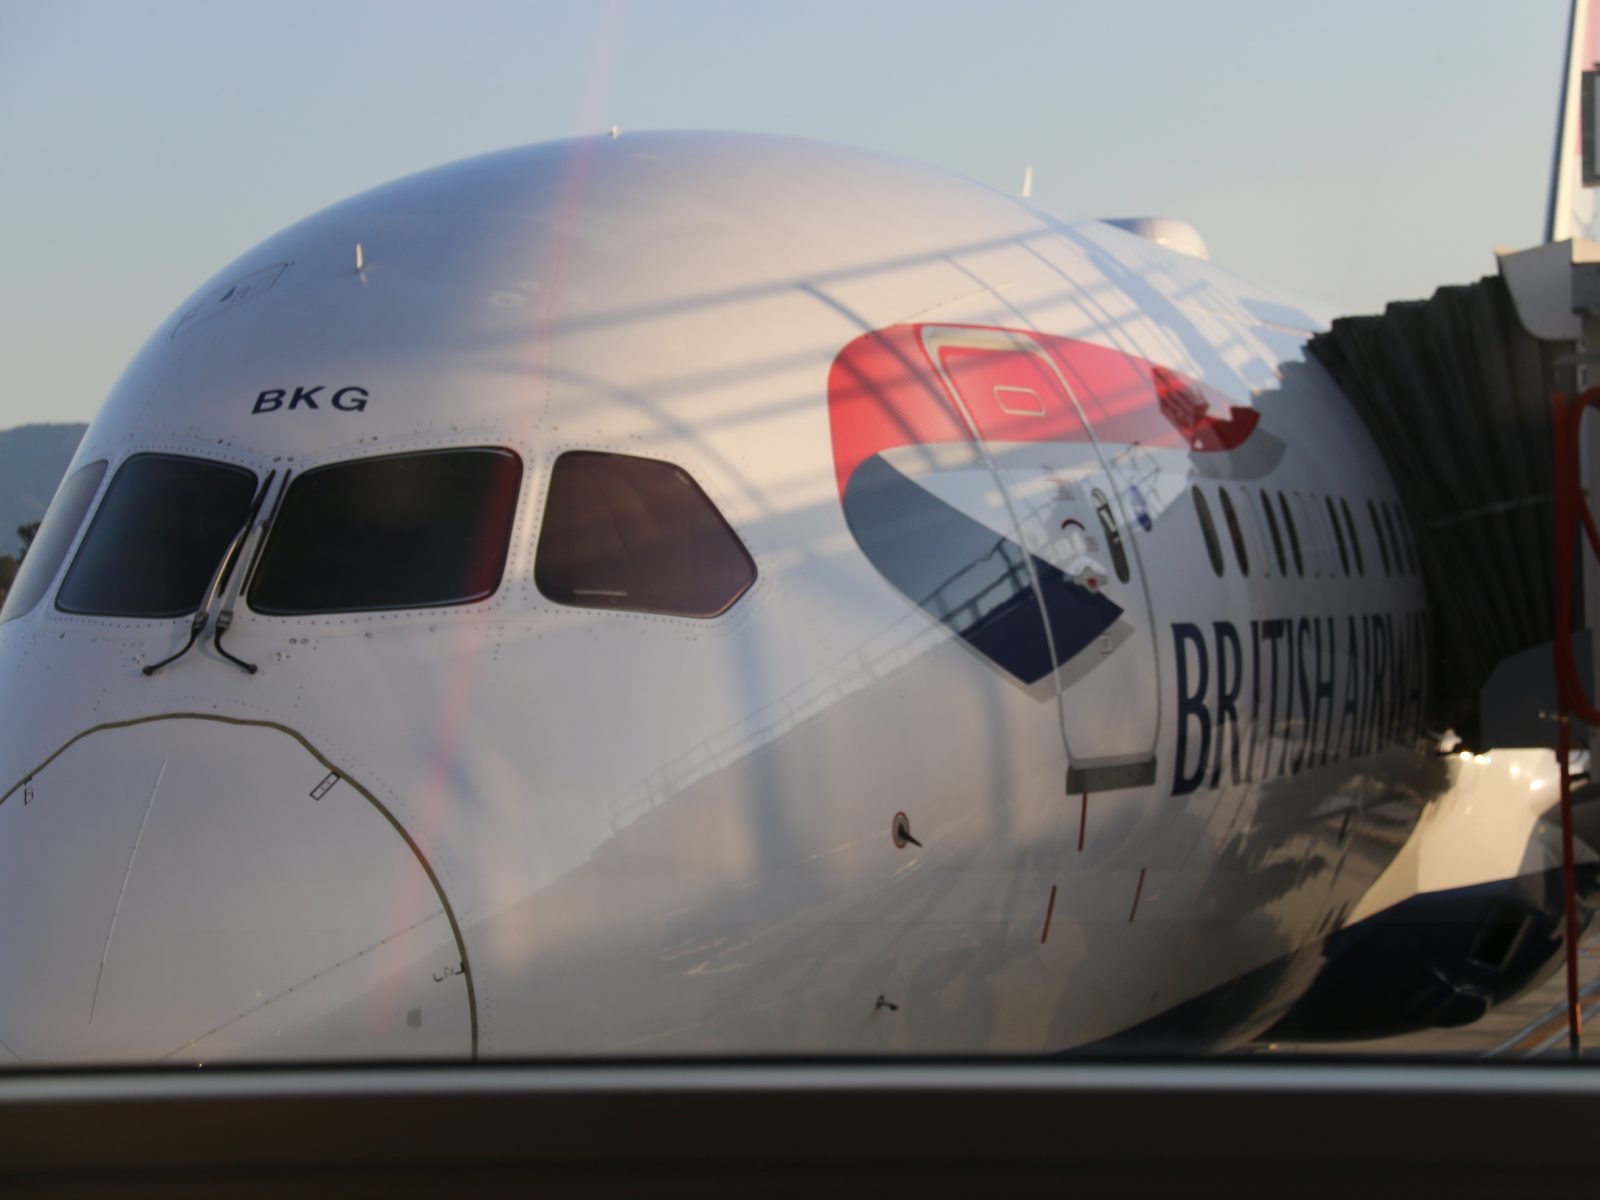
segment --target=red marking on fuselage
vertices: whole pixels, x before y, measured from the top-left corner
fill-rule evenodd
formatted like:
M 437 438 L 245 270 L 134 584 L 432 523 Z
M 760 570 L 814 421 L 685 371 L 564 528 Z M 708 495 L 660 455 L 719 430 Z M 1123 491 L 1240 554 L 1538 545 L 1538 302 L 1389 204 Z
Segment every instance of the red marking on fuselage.
M 841 350 L 831 367 L 828 385 L 833 447 L 840 495 L 859 464 L 878 453 L 903 446 L 974 443 L 973 430 L 990 442 L 1087 443 L 1090 439 L 1085 417 L 1100 442 L 1207 453 L 1234 450 L 1252 434 L 1260 415 L 1203 383 L 1133 355 L 1083 341 L 1028 331 L 1005 331 L 1035 350 L 944 345 L 935 364 L 930 357 L 920 325 L 899 325 L 859 336 Z M 976 335 L 997 332 L 993 328 L 938 326 L 942 330 L 970 328 Z
M 1139 904 L 1143 886 L 1146 876 L 1147 868 L 1141 868 L 1130 914 L 1128 919 L 1130 923 L 1134 920 Z
M 1041 937 L 1041 945 L 1047 941 L 1057 893 L 1057 885 L 1052 885 Z

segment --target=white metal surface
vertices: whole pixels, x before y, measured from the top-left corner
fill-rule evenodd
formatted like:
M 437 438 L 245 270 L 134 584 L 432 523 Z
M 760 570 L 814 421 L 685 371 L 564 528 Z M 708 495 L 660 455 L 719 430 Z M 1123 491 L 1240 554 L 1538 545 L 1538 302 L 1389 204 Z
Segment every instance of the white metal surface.
M 266 1051 L 281 1025 L 291 1054 L 455 1051 L 474 1021 L 480 1054 L 1060 1050 L 1114 1033 L 1300 947 L 1368 890 L 1437 792 L 1465 774 L 1412 738 L 1373 736 L 1375 628 L 1405 631 L 1424 605 L 1416 576 L 1386 578 L 1369 539 L 1365 575 L 1328 579 L 1274 560 L 1259 506 L 1267 491 L 1386 500 L 1395 495 L 1363 426 L 1302 346 L 1327 312 L 1097 222 L 1070 222 L 935 170 L 808 142 L 728 135 L 625 134 L 506 151 L 417 175 L 346 201 L 273 237 L 223 270 L 151 338 L 104 404 L 76 463 L 163 449 L 268 470 L 442 446 L 501 445 L 526 464 L 504 581 L 490 601 L 458 608 L 287 618 L 238 609 L 228 646 L 262 670 L 247 676 L 203 645 L 150 679 L 139 670 L 178 648 L 187 622 L 74 617 L 44 604 L 0 629 L 0 854 L 0 940 L 40 973 L 0 990 L 0 1038 L 24 1061 Z M 926 322 L 1054 335 L 1183 373 L 1257 432 L 1227 456 L 1096 439 L 1125 482 L 1115 486 L 1150 602 L 1129 600 L 1120 662 L 1023 687 L 893 588 L 860 550 L 842 507 L 830 426 L 829 371 L 844 347 L 871 331 Z M 574 448 L 665 458 L 692 475 L 755 557 L 757 585 L 715 621 L 561 607 L 538 594 L 531 573 L 551 463 Z M 1045 518 L 996 445 L 983 460 L 955 445 L 916 452 L 929 492 L 994 530 Z M 1156 748 L 1154 785 L 1068 796 L 1062 725 L 1121 753 Z M 1194 487 L 1235 489 L 1257 569 L 1213 573 L 1189 501 Z M 1219 719 L 1217 664 L 1235 648 L 1238 701 L 1191 790 L 1177 785 L 1201 746 L 1194 655 L 1213 655 L 1205 706 Z M 126 856 L 160 762 L 169 764 L 149 819 L 188 814 L 182 840 L 143 840 L 131 870 Z M 207 1033 L 251 999 L 311 976 L 317 988 L 273 1004 L 237 1040 Z M 96 962 L 115 918 L 103 990 L 116 1022 L 87 1028 Z M 1308 723 L 1307 670 L 1327 669 L 1334 698 Z M 257 724 L 247 732 L 202 720 L 87 731 L 182 712 Z M 319 802 L 305 795 L 322 777 L 300 739 L 347 781 Z M 1099 467 L 1089 446 L 1063 444 L 1050 467 Z M 890 821 L 905 810 L 924 847 L 896 848 Z M 1523 852 L 1512 833 L 1484 868 L 1513 871 Z M 458 919 L 465 951 L 453 965 L 440 900 Z M 1039 544 L 1044 560 L 1078 571 L 1065 547 Z M 1222 733 L 1247 756 L 1235 772 Z

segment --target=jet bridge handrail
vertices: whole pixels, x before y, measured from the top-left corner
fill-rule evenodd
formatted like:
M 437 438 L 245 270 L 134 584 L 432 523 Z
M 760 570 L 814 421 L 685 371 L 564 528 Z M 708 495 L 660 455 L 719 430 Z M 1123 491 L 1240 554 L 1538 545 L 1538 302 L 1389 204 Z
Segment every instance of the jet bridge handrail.
M 1591 551 L 1600 561 L 1600 536 L 1583 485 L 1580 464 L 1580 436 L 1584 412 L 1600 404 L 1600 387 L 1592 387 L 1570 400 L 1561 392 L 1555 392 L 1552 419 L 1552 434 L 1555 523 L 1554 663 L 1558 701 L 1558 732 L 1557 755 L 1560 785 L 1569 1047 L 1575 1059 L 1581 1052 L 1581 1012 L 1578 993 L 1577 937 L 1570 765 L 1570 720 L 1574 717 L 1600 729 L 1600 711 L 1584 690 L 1578 672 L 1572 626 L 1572 594 L 1580 523 Z

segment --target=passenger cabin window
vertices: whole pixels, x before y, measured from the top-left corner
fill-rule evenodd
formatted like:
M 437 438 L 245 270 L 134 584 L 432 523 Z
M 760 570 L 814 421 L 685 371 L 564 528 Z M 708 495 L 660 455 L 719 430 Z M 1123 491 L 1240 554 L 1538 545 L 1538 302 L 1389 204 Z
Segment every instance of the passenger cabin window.
M 1219 540 L 1209 507 L 1200 488 L 1194 487 L 1191 492 L 1211 567 L 1218 578 L 1223 575 L 1225 567 Z
M 1392 560 L 1387 540 L 1378 513 L 1376 504 L 1369 497 L 1368 504 L 1369 514 L 1379 548 L 1383 568 L 1386 575 L 1392 575 Z
M 1306 531 L 1304 546 L 1307 563 L 1310 571 L 1315 578 L 1321 578 L 1323 571 L 1326 548 L 1316 510 L 1308 501 L 1305 495 L 1297 491 L 1292 494 L 1293 507 L 1298 516 L 1298 526 Z
M 1325 497 L 1328 518 L 1333 530 L 1343 573 L 1347 577 L 1351 574 L 1350 562 L 1343 530 L 1341 528 L 1338 515 L 1335 509 L 1332 497 Z
M 1287 534 L 1297 575 L 1304 577 L 1304 567 L 1300 542 L 1297 530 L 1290 507 L 1284 493 L 1280 492 L 1278 496 L 1279 507 Z
M 256 490 L 256 476 L 245 468 L 209 460 L 165 454 L 137 454 L 125 461 L 115 474 L 57 594 L 56 608 L 67 613 L 132 618 L 175 618 L 196 611 L 224 553 L 245 522 Z
M 1348 535 L 1351 550 L 1355 560 L 1358 575 L 1364 577 L 1364 560 L 1357 529 L 1347 502 L 1342 496 L 1339 502 L 1344 521 L 1345 530 Z
M 1274 514 L 1269 493 L 1263 490 L 1260 497 L 1261 501 L 1261 506 L 1265 514 L 1280 575 L 1287 576 L 1287 563 L 1278 524 Z
M 1131 577 L 1130 568 L 1125 547 L 1109 501 L 1104 492 L 1095 487 L 1091 492 L 1095 510 L 1101 524 L 1112 558 L 1114 570 L 1120 583 L 1128 583 Z
M 1236 511 L 1229 495 L 1225 488 L 1219 488 L 1219 499 L 1228 529 L 1236 560 L 1241 575 L 1249 576 L 1249 559 L 1240 523 Z
M 49 506 L 24 558 L 0 611 L 0 624 L 31 612 L 48 590 L 81 526 L 106 471 L 107 462 L 103 460 L 82 467 L 63 483 Z
M 1409 542 L 1405 539 L 1403 521 L 1398 510 L 1398 506 L 1385 501 L 1381 506 L 1391 543 L 1394 547 L 1397 569 L 1403 557 L 1406 572 L 1416 574 L 1416 565 Z
M 554 465 L 535 562 L 535 583 L 543 594 L 561 604 L 711 618 L 726 612 L 756 581 L 755 563 L 734 531 L 694 480 L 676 465 L 655 459 L 575 450 L 562 455 Z
M 1415 538 L 1414 528 L 1405 512 L 1397 507 L 1396 518 L 1407 541 L 1408 554 L 1415 565 L 1414 569 L 1420 576 L 1422 564 L 1420 547 Z
M 486 599 L 498 588 L 506 561 L 522 471 L 521 459 L 508 449 L 477 447 L 365 458 L 312 469 L 290 481 L 248 593 L 250 607 L 260 612 L 280 616 L 425 608 L 465 604 Z

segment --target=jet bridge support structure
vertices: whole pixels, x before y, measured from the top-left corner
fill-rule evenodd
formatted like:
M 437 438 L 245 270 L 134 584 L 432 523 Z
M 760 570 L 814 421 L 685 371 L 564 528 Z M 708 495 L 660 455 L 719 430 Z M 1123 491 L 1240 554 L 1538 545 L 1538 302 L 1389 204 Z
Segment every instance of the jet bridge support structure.
M 1556 390 L 1573 396 L 1600 380 L 1600 243 L 1567 241 L 1500 257 L 1500 273 L 1470 285 L 1441 288 L 1428 300 L 1390 304 L 1382 315 L 1341 318 L 1310 344 L 1311 353 L 1329 370 L 1372 431 L 1416 529 L 1433 626 L 1430 721 L 1437 730 L 1453 729 L 1470 748 L 1557 746 L 1558 689 L 1554 669 L 1557 568 L 1551 396 Z M 1590 693 L 1597 673 L 1589 598 L 1600 598 L 1600 571 L 1590 565 L 1571 585 L 1578 678 Z M 1600 421 L 1586 427 L 1580 475 L 1586 484 L 1600 463 Z M 1586 319 L 1575 310 L 1592 288 L 1597 315 Z
M 1435 629 L 1432 719 L 1480 748 L 1548 746 L 1556 751 L 1560 783 L 1569 1047 L 1576 1057 L 1581 1048 L 1574 855 L 1572 720 L 1587 724 L 1589 761 L 1600 763 L 1600 708 L 1591 700 L 1600 646 L 1589 634 L 1600 593 L 1600 535 L 1587 497 L 1600 461 L 1600 421 L 1583 422 L 1587 410 L 1600 407 L 1600 243 L 1572 240 L 1500 256 L 1500 273 L 1471 286 L 1441 289 L 1429 301 L 1390 305 L 1382 316 L 1342 319 L 1312 343 L 1312 353 L 1330 370 L 1371 428 L 1421 532 L 1421 551 Z M 1580 530 L 1591 551 L 1577 571 Z

